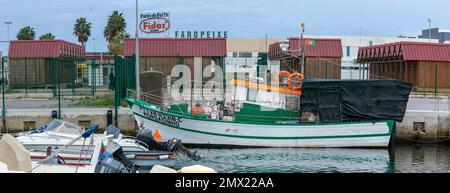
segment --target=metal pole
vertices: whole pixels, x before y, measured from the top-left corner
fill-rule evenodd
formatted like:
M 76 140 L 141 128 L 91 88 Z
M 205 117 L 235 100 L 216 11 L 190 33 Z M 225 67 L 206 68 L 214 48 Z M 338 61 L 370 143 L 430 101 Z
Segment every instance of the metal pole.
M 119 69 L 118 71 L 119 65 L 119 61 L 121 62 L 120 65 L 124 64 L 123 63 L 123 60 L 116 55 L 114 57 L 114 68 L 115 82 L 114 87 L 115 102 L 114 106 L 115 110 L 115 126 L 118 127 L 118 105 L 120 105 L 120 89 L 121 89 L 119 81 L 121 76 L 118 76 L 122 73 Z
M 429 42 L 431 42 L 431 20 L 432 19 L 428 18 L 429 26 Z
M 139 64 L 139 33 L 138 28 L 139 30 L 138 15 L 138 0 L 136 0 L 136 32 L 135 37 L 136 41 L 136 51 L 135 55 L 136 59 L 136 66 L 135 73 L 136 79 L 135 77 L 136 83 L 136 94 L 137 99 L 140 99 L 140 89 Z
M 305 65 L 305 56 L 304 58 L 305 52 L 305 42 L 303 42 L 304 30 L 304 23 L 302 22 L 301 26 L 302 30 L 300 39 L 299 44 L 299 49 L 301 49 L 302 50 L 301 55 L 301 74 L 304 75 L 305 69 L 304 71 Z M 303 43 L 303 45 L 301 48 L 301 44 Z
M 435 98 L 437 98 L 437 93 L 438 79 L 438 64 L 435 64 Z
M 61 119 L 61 95 L 60 91 L 61 93 L 60 86 L 60 76 L 61 78 L 60 69 L 60 59 L 57 59 L 57 68 L 58 72 L 57 74 L 58 94 L 58 118 Z
M 27 64 L 27 59 L 24 59 L 25 65 L 24 63 L 25 67 L 25 89 L 26 93 L 25 91 L 26 95 L 28 92 L 27 93 L 28 89 L 28 79 Z
M 6 119 L 5 114 L 6 116 L 5 99 L 5 81 L 4 64 L 4 60 L 0 52 L 0 56 L 2 68 L 2 127 L 3 127 L 2 129 L 6 131 L 8 133 L 7 129 L 6 128 Z

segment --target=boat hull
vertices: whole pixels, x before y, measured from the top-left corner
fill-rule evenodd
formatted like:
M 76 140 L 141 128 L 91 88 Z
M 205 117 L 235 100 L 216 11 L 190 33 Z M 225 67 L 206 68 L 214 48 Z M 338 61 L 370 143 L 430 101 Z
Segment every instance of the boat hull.
M 165 112 L 153 105 L 132 99 L 126 99 L 128 100 L 136 120 L 140 126 L 142 122 L 146 128 L 157 129 L 163 141 L 173 138 L 180 138 L 184 144 L 190 144 L 206 146 L 218 146 L 222 145 L 227 146 L 262 147 L 388 147 L 392 131 L 393 121 L 360 122 L 350 123 L 304 124 L 263 124 L 241 123 L 201 119 Z

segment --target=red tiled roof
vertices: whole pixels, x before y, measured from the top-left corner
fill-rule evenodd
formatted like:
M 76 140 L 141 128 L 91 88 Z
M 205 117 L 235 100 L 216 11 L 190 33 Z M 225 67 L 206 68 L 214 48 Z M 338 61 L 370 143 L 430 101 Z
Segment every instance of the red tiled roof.
M 335 58 L 339 58 L 343 57 L 342 46 L 340 39 L 330 39 L 310 38 L 306 38 L 301 42 L 303 46 L 304 41 L 310 39 L 315 41 L 315 46 L 307 45 L 305 47 L 305 57 L 312 57 Z M 279 46 L 279 42 L 269 45 L 269 59 L 275 59 L 281 57 L 287 57 L 286 53 L 283 53 Z M 300 56 L 300 52 L 298 51 L 300 46 L 299 38 L 289 38 L 289 50 L 296 50 L 291 53 L 295 56 Z
M 385 44 L 374 46 L 362 47 L 359 49 L 357 62 L 360 63 L 371 61 L 386 60 L 393 60 L 416 61 L 425 61 L 446 62 L 450 62 L 450 44 L 434 43 L 412 42 L 396 42 L 398 43 Z
M 170 56 L 193 57 L 224 57 L 226 54 L 226 39 L 221 38 L 213 39 L 186 39 L 164 38 L 140 38 L 139 40 L 140 56 L 148 57 L 151 56 Z M 135 39 L 125 39 L 124 44 L 124 48 L 123 55 L 128 57 L 133 55 L 135 52 Z
M 8 57 L 11 59 L 37 58 L 47 58 L 70 57 L 74 57 L 83 58 L 85 54 L 85 49 L 83 46 L 73 43 L 61 40 L 19 40 L 15 41 L 11 41 L 9 47 L 9 52 Z

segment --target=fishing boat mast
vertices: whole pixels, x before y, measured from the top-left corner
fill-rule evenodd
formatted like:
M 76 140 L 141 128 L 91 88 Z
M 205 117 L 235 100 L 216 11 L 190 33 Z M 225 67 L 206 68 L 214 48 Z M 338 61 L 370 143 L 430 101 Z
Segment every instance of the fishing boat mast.
M 305 59 L 305 45 L 307 45 L 303 41 L 305 26 L 304 22 L 302 20 L 301 25 L 301 31 L 299 44 L 299 49 L 301 49 L 301 74 L 304 75 Z M 303 42 L 303 47 L 302 45 Z

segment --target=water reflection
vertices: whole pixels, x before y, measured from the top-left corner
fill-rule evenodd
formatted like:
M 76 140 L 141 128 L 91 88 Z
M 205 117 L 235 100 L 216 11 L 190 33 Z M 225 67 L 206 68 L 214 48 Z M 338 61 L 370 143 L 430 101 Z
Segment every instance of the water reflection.
M 395 168 L 395 172 L 408 173 L 450 173 L 450 150 L 448 145 L 402 145 L 395 147 L 395 160 L 394 164 Z
M 254 172 L 311 173 L 321 172 L 328 173 L 353 172 L 368 172 L 372 173 L 389 172 L 391 167 L 388 150 L 384 149 L 353 149 L 331 148 L 269 148 L 265 149 L 197 149 L 205 156 L 199 163 L 184 159 L 176 165 L 179 167 L 186 165 L 199 164 L 214 168 L 220 172 L 229 172 L 250 173 Z
M 435 172 L 446 173 L 450 171 L 449 160 L 449 146 L 431 146 L 399 145 L 390 150 L 386 149 L 361 149 L 329 148 L 270 148 L 248 149 L 195 149 L 205 156 L 201 161 L 196 162 L 182 156 L 176 165 L 176 169 L 189 165 L 199 164 L 214 168 L 219 172 L 234 173 L 274 172 L 275 173 L 378 173 L 394 173 L 392 172 L 412 173 Z

